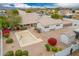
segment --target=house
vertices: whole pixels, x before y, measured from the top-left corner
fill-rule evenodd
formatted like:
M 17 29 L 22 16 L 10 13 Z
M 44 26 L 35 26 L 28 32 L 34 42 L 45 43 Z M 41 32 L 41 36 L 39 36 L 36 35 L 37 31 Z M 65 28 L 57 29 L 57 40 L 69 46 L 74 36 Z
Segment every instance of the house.
M 22 20 L 20 24 L 21 26 L 25 26 L 29 28 L 30 27 L 36 26 L 38 22 L 37 20 L 39 17 L 40 16 L 36 13 L 26 13 L 25 11 L 19 10 L 19 15 L 21 16 Z
M 62 21 L 57 19 L 58 20 L 55 20 L 47 16 L 42 16 L 38 21 L 37 28 L 40 29 L 41 32 L 46 32 L 52 30 L 63 28 L 63 26 Z
M 36 27 L 42 31 L 40 32 L 44 32 L 56 29 L 64 28 L 63 27 L 62 21 L 58 19 L 56 20 L 49 17 L 45 15 L 44 17 L 44 15 L 42 16 L 38 15 L 40 14 L 34 13 L 26 13 L 25 11 L 19 10 L 19 15 L 21 16 L 22 20 L 20 24 L 21 26 L 28 27 L 28 28 L 31 27 Z
M 65 20 L 57 19 L 55 19 L 51 18 L 46 15 L 44 15 L 40 16 L 39 14 L 32 12 L 34 13 L 26 13 L 25 11 L 19 10 L 19 15 L 21 16 L 22 20 L 20 24 L 20 25 L 28 28 L 32 27 L 36 27 L 38 29 L 42 32 L 46 32 L 52 30 L 60 29 L 66 26 L 72 26 L 73 23 L 74 25 L 74 21 L 67 20 L 63 19 Z M 75 24 L 77 24 L 76 22 Z M 66 19 L 67 19 L 67 18 L 66 17 Z

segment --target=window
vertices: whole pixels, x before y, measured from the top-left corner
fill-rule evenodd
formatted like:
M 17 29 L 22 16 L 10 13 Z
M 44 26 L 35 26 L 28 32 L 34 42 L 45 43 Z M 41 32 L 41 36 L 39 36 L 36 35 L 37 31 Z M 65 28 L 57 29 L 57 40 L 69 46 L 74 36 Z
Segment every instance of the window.
M 38 25 L 35 23 L 30 25 L 33 27 L 36 27 Z
M 60 26 L 60 24 L 55 25 L 58 26 Z
M 77 24 L 74 24 L 74 26 L 77 26 Z
M 45 26 L 45 28 L 49 28 L 49 26 Z
M 73 13 L 75 13 L 74 9 L 72 12 Z

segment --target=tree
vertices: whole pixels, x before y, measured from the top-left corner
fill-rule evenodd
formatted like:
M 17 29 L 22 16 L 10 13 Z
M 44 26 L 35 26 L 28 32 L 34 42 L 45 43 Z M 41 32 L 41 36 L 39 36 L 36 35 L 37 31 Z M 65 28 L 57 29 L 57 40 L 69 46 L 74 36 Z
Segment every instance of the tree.
M 21 17 L 17 14 L 19 13 L 17 9 L 12 9 L 14 10 L 7 10 L 8 19 L 7 20 L 7 25 L 9 29 L 13 30 L 15 27 L 16 26 L 17 27 L 21 21 Z
M 18 9 L 14 9 L 10 10 L 6 10 L 7 15 L 9 16 L 14 15 L 12 16 L 17 15 L 19 14 Z
M 21 21 L 21 17 L 19 16 L 15 16 L 12 21 L 15 25 L 20 23 Z
M 7 27 L 7 17 L 3 16 L 0 16 L 0 28 L 3 29 L 5 27 Z
M 51 18 L 58 19 L 63 19 L 63 15 L 62 17 L 58 12 L 60 10 L 56 8 L 52 14 L 51 13 Z

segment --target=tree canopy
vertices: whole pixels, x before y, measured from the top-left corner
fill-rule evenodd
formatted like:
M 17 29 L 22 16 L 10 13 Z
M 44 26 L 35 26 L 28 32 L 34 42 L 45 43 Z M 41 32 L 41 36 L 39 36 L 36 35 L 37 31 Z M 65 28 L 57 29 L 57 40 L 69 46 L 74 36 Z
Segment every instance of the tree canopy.
M 51 14 L 51 18 L 58 19 L 63 19 L 63 15 L 62 17 L 58 12 L 58 9 L 54 9 L 56 10 Z

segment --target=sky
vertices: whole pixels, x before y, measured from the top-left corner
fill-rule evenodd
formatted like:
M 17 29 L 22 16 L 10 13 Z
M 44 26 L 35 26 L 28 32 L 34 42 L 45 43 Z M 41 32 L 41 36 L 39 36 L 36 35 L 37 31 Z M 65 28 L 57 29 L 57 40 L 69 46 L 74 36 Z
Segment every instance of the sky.
M 10 7 L 14 8 L 12 7 L 16 8 L 14 7 L 19 8 L 55 8 L 59 7 L 72 8 L 79 8 L 78 5 L 79 7 L 79 3 L 16 3 L 14 4 L 11 3 L 7 4 L 0 4 L 1 9 L 2 7 L 7 8 L 5 7 L 12 8 Z

